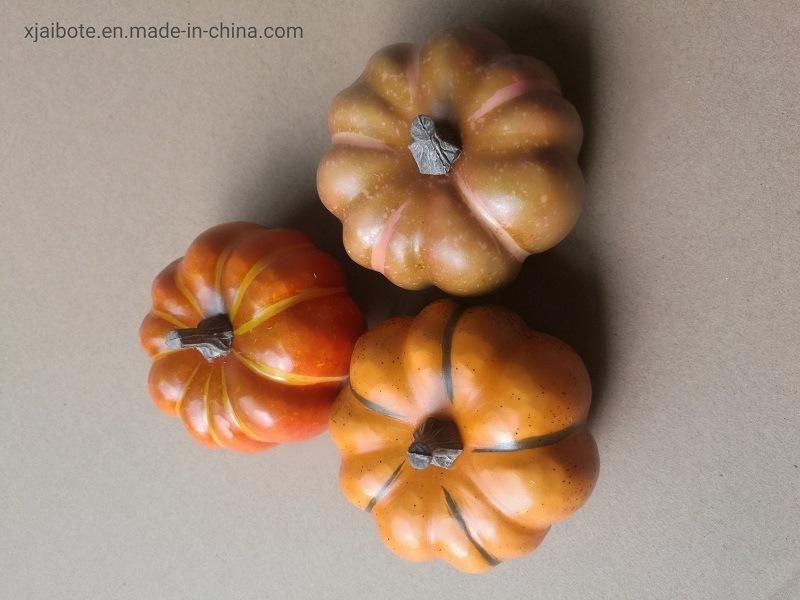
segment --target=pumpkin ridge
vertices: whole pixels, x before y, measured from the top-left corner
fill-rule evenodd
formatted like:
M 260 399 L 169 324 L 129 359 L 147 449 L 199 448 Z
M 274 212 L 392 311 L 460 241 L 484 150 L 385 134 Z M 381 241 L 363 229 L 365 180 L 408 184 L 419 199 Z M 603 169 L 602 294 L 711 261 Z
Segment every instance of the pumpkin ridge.
M 535 89 L 536 80 L 518 80 L 497 90 L 488 98 L 474 111 L 466 117 L 465 122 L 470 122 L 479 119 L 505 104 Z
M 379 404 L 368 399 L 356 391 L 352 384 L 350 386 L 350 390 L 354 398 L 363 406 L 369 410 L 385 417 L 400 421 L 406 422 L 408 421 L 408 417 L 387 409 Z
M 311 246 L 313 245 L 309 242 L 284 247 L 269 253 L 260 259 L 250 268 L 241 281 L 229 311 L 229 318 L 233 321 L 240 307 L 241 302 L 249 287 L 256 277 L 276 260 L 288 252 Z
M 175 274 L 175 283 L 177 288 L 189 303 L 199 316 L 203 317 L 204 315 L 195 296 L 190 292 L 186 286 L 180 273 L 180 269 L 176 269 Z
M 297 374 L 281 370 L 265 364 L 261 363 L 246 356 L 233 348 L 232 354 L 246 367 L 255 373 L 276 382 L 288 385 L 297 385 L 301 386 L 318 384 L 323 383 L 340 383 L 348 379 L 348 375 L 336 376 L 324 376 Z
M 449 515 L 456 521 L 468 540 L 485 561 L 492 567 L 496 566 L 502 562 L 496 558 L 484 548 L 474 536 L 470 530 L 458 505 L 445 487 L 442 487 L 446 506 Z
M 151 312 L 154 316 L 167 322 L 176 327 L 183 328 L 188 328 L 191 326 L 185 323 L 173 315 L 161 310 L 156 309 L 152 309 Z
M 293 295 L 284 299 L 264 307 L 260 310 L 250 319 L 238 327 L 234 331 L 234 335 L 242 335 L 247 333 L 284 311 L 308 300 L 316 299 L 341 293 L 347 290 L 343 287 L 336 287 L 334 288 L 308 288 L 299 291 Z
M 336 132 L 331 135 L 331 143 L 335 145 L 337 144 L 372 150 L 384 151 L 388 152 L 397 153 L 397 149 L 389 144 L 379 139 L 357 132 Z
M 374 103 L 377 110 L 381 111 L 381 117 L 386 120 L 393 119 L 400 123 L 406 123 L 406 117 L 371 85 L 360 77 L 352 85 L 338 93 L 334 99 L 329 118 L 329 130 L 332 134 L 350 132 L 361 134 L 361 129 L 358 125 L 358 120 L 353 121 L 352 114 L 353 108 L 348 104 Z M 380 140 L 391 147 L 400 147 L 382 139 Z M 333 125 L 338 120 L 338 126 Z
M 183 400 L 184 400 L 190 386 L 200 368 L 204 364 L 200 361 L 187 380 L 183 389 L 175 404 L 175 410 L 176 414 L 180 414 L 180 410 Z
M 224 447 L 217 435 L 212 424 L 211 406 L 209 396 L 211 380 L 216 366 L 215 364 L 210 370 L 203 389 L 203 408 L 209 435 L 213 442 L 219 446 Z
M 495 217 L 490 214 L 484 202 L 459 172 L 454 172 L 452 178 L 462 200 L 466 205 L 485 231 L 498 241 L 507 252 L 519 262 L 523 262 L 527 257 L 529 253 L 516 242 L 511 235 Z
M 364 510 L 367 512 L 371 512 L 376 504 L 386 495 L 391 487 L 399 476 L 404 463 L 404 461 L 402 461 L 387 480 L 378 491 L 370 500 Z
M 165 357 L 175 353 L 183 349 L 177 348 L 179 349 L 169 349 L 156 353 L 151 356 L 151 362 L 155 362 Z
M 227 415 L 235 426 L 248 437 L 259 442 L 270 443 L 256 434 L 247 426 L 243 422 L 236 413 L 229 396 L 228 392 L 227 381 L 225 375 L 224 366 L 221 366 L 220 372 L 221 378 L 221 390 L 223 406 Z
M 442 336 L 442 379 L 446 395 L 451 405 L 454 400 L 454 396 L 452 372 L 452 352 L 453 338 L 458 321 L 465 311 L 465 307 L 457 306 L 446 322 Z
M 385 274 L 386 253 L 388 249 L 389 244 L 404 210 L 411 200 L 406 200 L 400 206 L 396 208 L 385 222 L 377 241 L 372 248 L 371 257 L 371 263 L 372 269 L 382 274 Z
M 393 116 L 401 121 L 406 121 L 406 116 L 402 113 L 402 109 L 396 105 L 380 93 L 373 85 L 363 78 L 363 74 L 350 89 L 360 89 L 371 95 L 381 103 L 388 111 Z
M 568 426 L 560 430 L 546 434 L 534 436 L 508 442 L 502 442 L 491 446 L 474 448 L 471 452 L 482 453 L 511 452 L 539 448 L 554 445 L 570 436 L 574 433 L 585 427 L 585 422 L 579 422 Z

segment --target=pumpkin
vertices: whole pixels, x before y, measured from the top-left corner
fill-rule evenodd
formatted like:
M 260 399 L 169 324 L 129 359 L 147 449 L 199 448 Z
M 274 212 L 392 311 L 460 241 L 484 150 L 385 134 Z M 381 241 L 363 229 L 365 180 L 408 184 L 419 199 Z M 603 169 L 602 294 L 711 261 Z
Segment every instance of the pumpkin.
M 331 404 L 346 378 L 351 351 L 364 326 L 360 311 L 347 293 L 342 271 L 336 261 L 315 247 L 302 232 L 282 229 L 269 229 L 253 223 L 238 222 L 212 227 L 194 240 L 183 258 L 170 263 L 155 279 L 152 288 L 152 307 L 140 326 L 140 343 L 151 359 L 148 390 L 158 409 L 179 417 L 193 438 L 205 446 L 251 452 L 314 436 L 326 428 Z
M 461 571 L 478 572 L 536 549 L 552 524 L 573 514 L 589 498 L 598 474 L 598 452 L 586 425 L 591 393 L 590 379 L 580 358 L 568 345 L 550 336 L 530 331 L 519 317 L 506 309 L 487 307 L 460 308 L 449 300 L 430 304 L 416 317 L 387 320 L 358 339 L 351 363 L 349 386 L 341 391 L 331 413 L 330 435 L 341 454 L 340 489 L 352 504 L 373 514 L 382 540 L 394 553 L 413 561 L 441 558 Z
M 323 204 L 342 221 L 345 248 L 355 262 L 379 272 L 404 289 L 419 289 L 432 285 L 457 296 L 487 293 L 513 280 L 527 255 L 547 250 L 564 238 L 575 224 L 582 204 L 583 181 L 576 161 L 582 138 L 582 124 L 572 105 L 562 97 L 556 77 L 544 63 L 530 57 L 513 54 L 503 40 L 480 28 L 462 27 L 438 33 L 419 49 L 405 43 L 386 47 L 372 56 L 359 80 L 335 97 L 327 117 L 333 145 L 318 164 L 317 187 Z

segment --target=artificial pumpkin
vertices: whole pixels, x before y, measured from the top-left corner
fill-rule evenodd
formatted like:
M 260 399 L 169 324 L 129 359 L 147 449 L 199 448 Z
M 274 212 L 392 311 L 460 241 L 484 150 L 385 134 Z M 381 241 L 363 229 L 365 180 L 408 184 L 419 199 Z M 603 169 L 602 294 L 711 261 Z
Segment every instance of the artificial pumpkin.
M 448 300 L 430 304 L 415 318 L 394 318 L 367 332 L 356 344 L 350 368 L 350 384 L 338 396 L 331 414 L 330 433 L 342 456 L 340 488 L 350 503 L 373 514 L 383 542 L 399 556 L 418 562 L 439 557 L 462 571 L 479 572 L 531 551 L 542 541 L 551 524 L 569 516 L 588 500 L 598 474 L 598 450 L 586 426 L 591 393 L 590 379 L 580 358 L 569 346 L 551 336 L 530 331 L 516 314 L 497 307 L 474 307 L 464 310 Z
M 461 27 L 437 34 L 419 49 L 409 44 L 390 45 L 373 55 L 359 79 L 334 99 L 328 119 L 333 145 L 322 159 L 317 174 L 318 193 L 326 207 L 342 221 L 345 248 L 356 263 L 382 273 L 401 288 L 420 289 L 432 284 L 453 295 L 473 295 L 488 292 L 514 279 L 525 256 L 549 249 L 565 237 L 576 222 L 582 202 L 583 180 L 576 161 L 582 138 L 582 124 L 572 105 L 562 97 L 557 79 L 545 64 L 528 56 L 513 54 L 501 39 L 481 28 Z
M 191 436 L 203 445 L 247 452 L 263 450 L 279 443 L 300 440 L 316 435 L 326 427 L 331 404 L 345 379 L 352 349 L 363 328 L 361 313 L 346 291 L 343 273 L 335 260 L 315 247 L 301 232 L 283 229 L 269 229 L 253 223 L 235 222 L 211 228 L 192 241 L 184 257 L 171 263 L 155 278 L 152 288 L 152 308 L 140 326 L 140 342 L 152 361 L 149 377 L 149 391 L 157 407 L 168 414 L 179 416 Z

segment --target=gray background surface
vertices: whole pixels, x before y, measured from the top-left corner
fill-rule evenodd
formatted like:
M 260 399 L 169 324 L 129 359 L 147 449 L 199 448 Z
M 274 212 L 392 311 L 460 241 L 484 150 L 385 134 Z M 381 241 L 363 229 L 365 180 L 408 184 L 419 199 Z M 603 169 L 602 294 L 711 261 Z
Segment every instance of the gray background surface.
M 28 2 L 4 0 L 0 22 L 0 335 L 0 595 L 4 598 L 332 598 L 761 599 L 800 598 L 800 373 L 800 273 L 800 20 L 797 2 L 513 2 L 401 0 L 389 2 Z M 250 457 L 204 449 L 190 442 L 178 422 L 157 412 L 146 395 L 147 360 L 138 347 L 136 328 L 148 308 L 150 280 L 204 227 L 241 218 L 299 227 L 340 257 L 339 224 L 318 205 L 313 187 L 316 162 L 328 144 L 324 116 L 331 97 L 358 75 L 371 51 L 392 41 L 421 41 L 437 28 L 462 22 L 482 22 L 507 38 L 515 48 L 549 60 L 585 121 L 587 141 L 582 157 L 588 185 L 587 205 L 577 229 L 559 249 L 529 261 L 519 281 L 497 298 L 522 312 L 531 325 L 565 338 L 585 356 L 597 388 L 592 424 L 601 450 L 601 474 L 595 494 L 576 518 L 555 527 L 537 554 L 503 565 L 484 577 L 462 576 L 440 563 L 412 564 L 395 559 L 380 543 L 371 520 L 340 498 L 336 484 L 337 456 L 328 436 Z M 304 40 L 57 41 L 35 44 L 23 39 L 25 24 L 53 21 L 129 25 L 170 22 L 302 25 Z M 405 294 L 350 263 L 349 280 L 372 319 L 415 310 L 435 294 Z

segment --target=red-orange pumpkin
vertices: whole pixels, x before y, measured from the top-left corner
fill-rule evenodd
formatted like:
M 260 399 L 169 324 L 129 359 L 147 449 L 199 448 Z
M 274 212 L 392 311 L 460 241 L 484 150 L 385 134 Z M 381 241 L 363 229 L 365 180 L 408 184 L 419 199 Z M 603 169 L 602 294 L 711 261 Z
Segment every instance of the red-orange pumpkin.
M 152 289 L 152 307 L 139 329 L 141 344 L 152 360 L 149 379 L 150 394 L 161 411 L 178 416 L 194 439 L 204 445 L 248 452 L 261 450 L 279 443 L 300 440 L 318 434 L 326 427 L 330 406 L 347 375 L 348 364 L 355 341 L 363 330 L 362 315 L 346 291 L 343 273 L 335 260 L 315 247 L 302 233 L 292 230 L 270 229 L 251 223 L 230 223 L 209 229 L 194 240 L 183 258 L 170 263 L 155 279 Z

